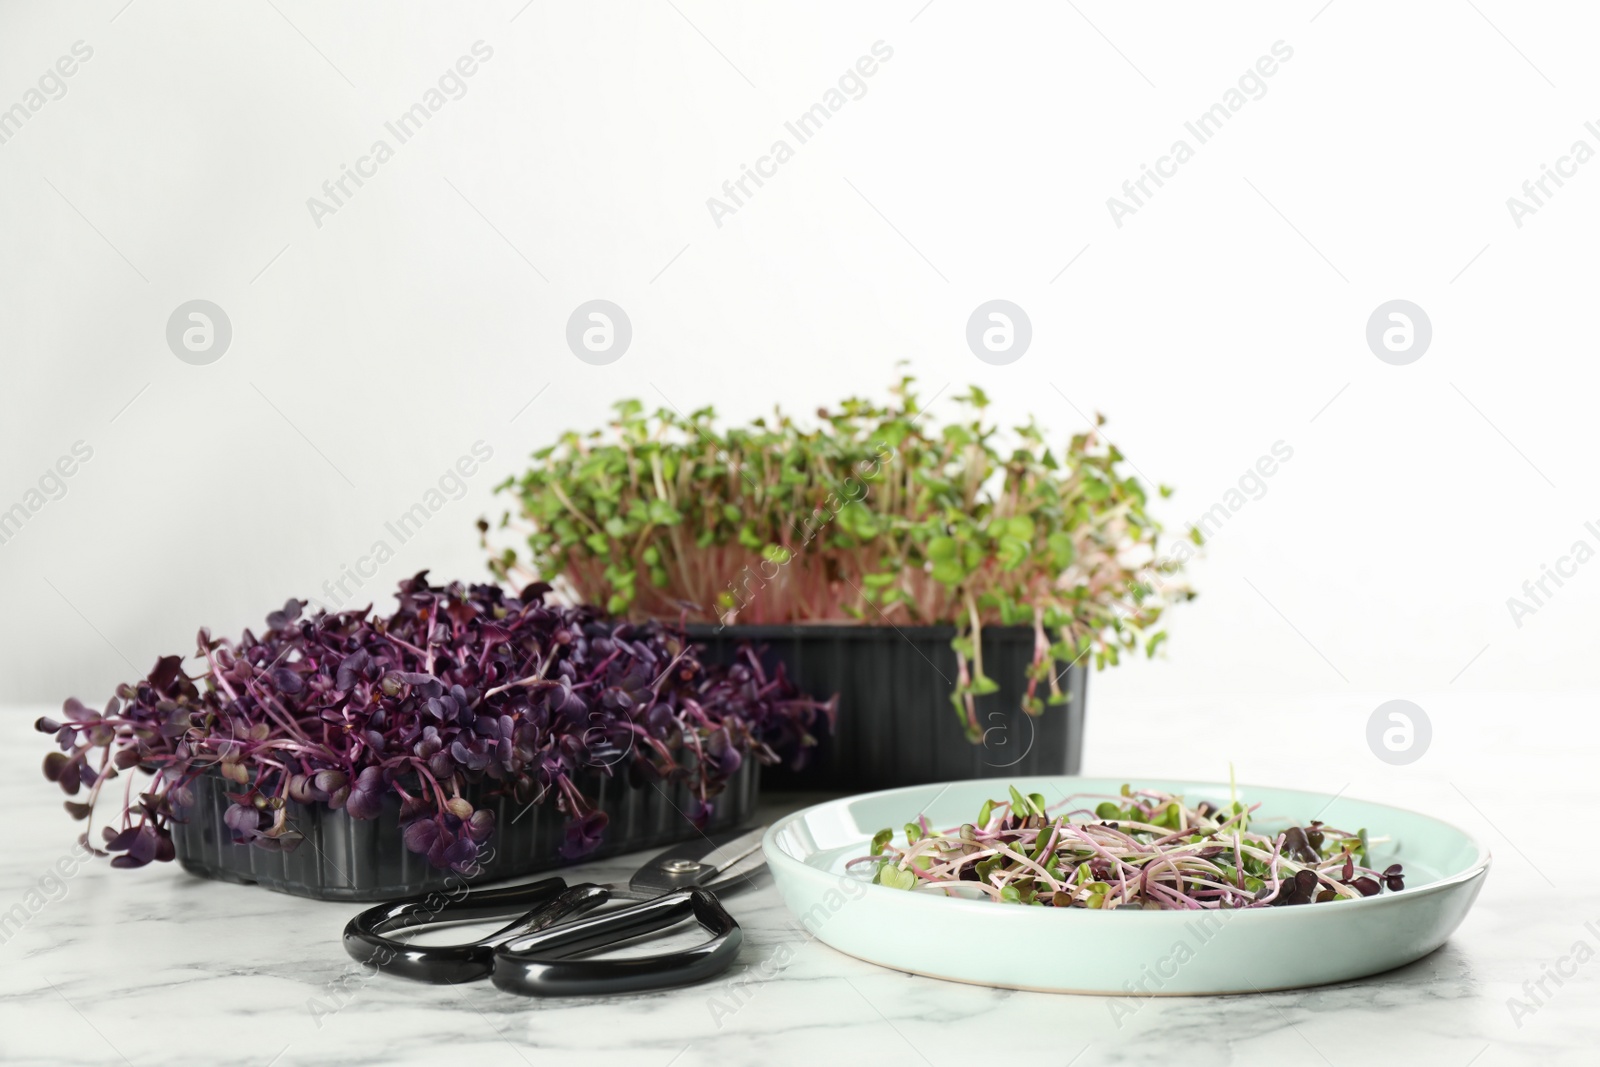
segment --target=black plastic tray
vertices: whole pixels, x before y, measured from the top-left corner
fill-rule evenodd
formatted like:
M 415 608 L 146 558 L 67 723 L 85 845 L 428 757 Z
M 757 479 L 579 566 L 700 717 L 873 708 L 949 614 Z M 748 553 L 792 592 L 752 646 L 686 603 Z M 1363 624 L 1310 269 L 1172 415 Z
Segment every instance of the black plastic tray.
M 176 858 L 192 874 L 238 883 L 253 884 L 294 895 L 332 901 L 377 901 L 461 885 L 465 882 L 502 879 L 689 839 L 700 834 L 687 816 L 692 799 L 686 785 L 658 784 L 632 789 L 624 779 L 596 774 L 578 783 L 584 794 L 610 816 L 602 844 L 576 861 L 560 856 L 567 819 L 550 802 L 529 807 L 504 796 L 485 798 L 496 817 L 496 832 L 487 844 L 494 852 L 472 879 L 432 867 L 425 857 L 407 850 L 401 836 L 398 798 L 391 796 L 379 818 L 357 821 L 341 810 L 289 802 L 288 819 L 305 838 L 295 850 L 286 853 L 234 842 L 223 818 L 232 784 L 212 774 L 193 781 L 194 802 L 171 828 Z M 736 827 L 753 815 L 759 793 L 756 761 L 748 758 L 718 797 L 713 798 L 714 811 L 706 832 Z
M 984 626 L 982 646 L 985 673 L 1000 687 L 975 701 L 983 741 L 968 742 L 961 719 L 950 700 L 957 674 L 953 627 L 814 624 L 733 625 L 689 624 L 689 637 L 706 648 L 709 662 L 730 662 L 741 642 L 751 642 L 766 663 L 782 662 L 799 690 L 819 699 L 838 694 L 837 725 L 797 772 L 784 765 L 762 768 L 763 785 L 769 790 L 855 792 L 961 779 L 1078 773 L 1081 764 L 1088 669 L 1081 665 L 1054 664 L 1068 701 L 1064 706 L 1047 706 L 1037 718 L 1020 709 L 1035 640 L 1032 627 Z

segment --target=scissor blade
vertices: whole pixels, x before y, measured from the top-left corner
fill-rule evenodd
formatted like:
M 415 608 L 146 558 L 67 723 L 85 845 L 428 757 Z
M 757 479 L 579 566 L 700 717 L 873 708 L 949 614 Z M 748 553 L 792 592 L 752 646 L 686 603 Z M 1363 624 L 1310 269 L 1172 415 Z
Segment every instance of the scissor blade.
M 751 877 L 765 867 L 766 861 L 764 854 L 759 847 L 720 870 L 713 881 L 702 884 L 704 888 L 719 894 L 733 891 L 752 884 Z
M 760 850 L 766 827 L 759 827 L 737 837 L 719 846 L 706 855 L 704 862 L 711 864 L 715 869 L 716 874 L 722 874 Z
M 699 837 L 673 847 L 651 859 L 634 874 L 628 886 L 631 890 L 641 893 L 660 893 L 708 883 L 735 865 L 742 865 L 759 851 L 765 827 L 748 831 Z

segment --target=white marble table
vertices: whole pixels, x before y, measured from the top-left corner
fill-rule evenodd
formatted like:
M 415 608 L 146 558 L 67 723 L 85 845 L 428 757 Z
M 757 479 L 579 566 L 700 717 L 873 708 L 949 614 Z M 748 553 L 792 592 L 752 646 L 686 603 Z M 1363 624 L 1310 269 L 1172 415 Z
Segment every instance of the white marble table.
M 480 986 L 441 988 L 361 975 L 339 948 L 339 931 L 354 909 L 193 878 L 171 864 L 124 872 L 97 863 L 81 867 L 57 889 L 40 882 L 77 833 L 37 768 L 49 740 L 29 728 L 40 708 L 0 712 L 0 811 L 7 817 L 0 871 L 0 912 L 26 900 L 31 887 L 51 889 L 43 906 L 0 947 L 0 1061 L 9 1064 L 499 1064 L 590 1063 L 659 1067 L 720 1063 L 1001 1063 L 1014 1051 L 1033 1063 L 1329 1064 L 1590 1065 L 1600 1062 L 1600 958 L 1570 956 L 1579 940 L 1600 952 L 1600 853 L 1589 839 L 1598 744 L 1593 696 L 1413 696 L 1433 717 L 1433 748 L 1412 767 L 1387 767 L 1365 749 L 1364 723 L 1380 697 L 1202 699 L 1178 704 L 1123 701 L 1109 684 L 1091 702 L 1086 773 L 1223 778 L 1232 759 L 1242 779 L 1347 792 L 1436 813 L 1482 835 L 1497 863 L 1473 913 L 1444 949 L 1410 967 L 1356 984 L 1247 997 L 1155 999 L 1120 1020 L 1108 1000 L 976 988 L 881 970 L 805 938 L 768 882 L 729 899 L 748 936 L 737 971 L 713 985 L 623 998 L 535 1002 Z M 623 860 L 580 870 L 585 876 L 614 877 L 632 865 Z M 1543 979 L 1546 995 L 1530 1001 L 1522 985 Z M 1534 1009 L 1515 1017 L 1507 1001 L 1514 996 Z M 1546 967 L 1572 973 L 1556 984 Z

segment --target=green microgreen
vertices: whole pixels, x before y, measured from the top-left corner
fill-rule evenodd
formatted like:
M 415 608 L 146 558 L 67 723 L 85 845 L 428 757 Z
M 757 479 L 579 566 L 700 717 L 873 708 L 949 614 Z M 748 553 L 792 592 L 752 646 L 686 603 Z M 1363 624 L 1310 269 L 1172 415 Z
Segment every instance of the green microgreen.
M 984 670 L 982 632 L 986 625 L 1031 625 L 1036 642 L 1022 705 L 1032 715 L 1066 699 L 1057 664 L 1090 662 L 1104 668 L 1137 651 L 1153 656 L 1165 634 L 1158 626 L 1166 606 L 1193 596 L 1178 576 L 1196 538 L 1184 538 L 1165 556 L 1157 550 L 1161 526 L 1145 509 L 1153 491 L 1128 472 L 1123 454 L 1100 434 L 1103 419 L 1055 447 L 1032 420 L 1003 435 L 985 413 L 991 401 L 976 385 L 954 400 L 965 413 L 943 426 L 924 411 L 908 375 L 892 388 L 888 404 L 853 397 L 803 423 L 782 412 L 722 429 L 709 406 L 684 415 L 668 407 L 649 414 L 638 400 L 621 401 L 609 426 L 586 434 L 570 432 L 532 454 L 532 467 L 497 487 L 514 499 L 498 526 L 517 535 L 509 546 L 480 519 L 491 568 L 503 580 L 543 580 L 626 619 L 686 617 L 723 623 L 854 622 L 871 625 L 954 624 L 957 671 L 952 698 L 972 740 L 981 736 L 974 700 L 1000 687 Z
M 1239 800 L 1237 787 L 1229 785 L 1233 798 L 1226 808 L 1204 801 L 1190 807 L 1182 796 L 1124 785 L 1117 799 L 1078 795 L 1049 807 L 1042 795 L 1009 787 L 1009 800 L 985 800 L 975 821 L 946 831 L 933 830 L 925 817 L 904 826 L 904 845 L 896 844 L 893 830 L 883 829 L 872 838 L 871 854 L 851 862 L 875 864 L 875 884 L 964 896 L 976 894 L 1002 903 L 1111 910 L 1123 907 L 1187 910 L 1308 904 L 1359 898 L 1404 888 L 1404 872 L 1398 863 L 1379 871 L 1369 867 L 1372 839 L 1364 828 L 1353 834 L 1316 821 L 1267 836 L 1247 828 L 1259 806 Z

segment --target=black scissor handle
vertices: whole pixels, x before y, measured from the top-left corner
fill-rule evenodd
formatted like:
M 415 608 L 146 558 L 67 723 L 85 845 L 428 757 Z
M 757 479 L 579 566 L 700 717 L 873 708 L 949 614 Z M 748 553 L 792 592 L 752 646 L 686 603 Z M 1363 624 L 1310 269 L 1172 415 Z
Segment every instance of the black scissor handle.
M 671 893 L 639 905 L 514 938 L 494 949 L 493 984 L 503 991 L 527 995 L 574 996 L 630 992 L 691 984 L 719 974 L 736 960 L 742 941 L 742 930 L 713 893 L 698 888 Z M 675 925 L 691 915 L 714 936 L 710 941 L 686 950 L 636 958 L 612 960 L 572 960 L 568 957 Z
M 471 889 L 457 899 L 435 891 L 371 907 L 351 919 L 344 930 L 343 943 L 348 954 L 357 961 L 399 976 L 432 983 L 452 983 L 478 980 L 489 975 L 495 967 L 494 943 L 523 928 L 550 923 L 604 901 L 604 893 L 583 893 L 575 900 L 562 878 L 551 878 L 530 884 L 487 889 Z M 412 930 L 432 924 L 481 921 L 511 915 L 518 918 L 491 936 L 465 945 L 419 945 L 383 935 L 403 930 Z

